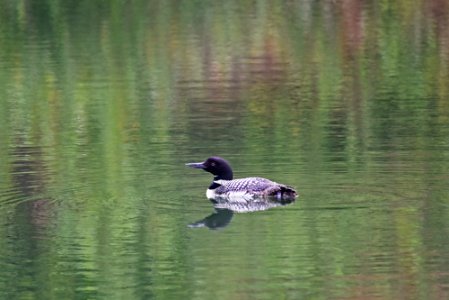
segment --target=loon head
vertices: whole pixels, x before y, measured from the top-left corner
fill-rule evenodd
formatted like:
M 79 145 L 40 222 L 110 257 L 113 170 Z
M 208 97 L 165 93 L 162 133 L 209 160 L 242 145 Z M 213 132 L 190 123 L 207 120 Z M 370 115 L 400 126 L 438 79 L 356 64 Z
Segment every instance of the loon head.
M 197 163 L 189 163 L 185 165 L 195 168 L 202 169 L 214 175 L 214 180 L 233 180 L 233 173 L 229 163 L 224 159 L 220 157 L 210 157 L 203 162 Z

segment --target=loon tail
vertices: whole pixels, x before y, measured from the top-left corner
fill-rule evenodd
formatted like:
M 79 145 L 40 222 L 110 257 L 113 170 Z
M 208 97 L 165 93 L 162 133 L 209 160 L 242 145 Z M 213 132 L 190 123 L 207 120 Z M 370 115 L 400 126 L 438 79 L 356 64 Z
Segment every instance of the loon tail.
M 296 191 L 293 187 L 281 184 L 277 184 L 279 185 L 273 187 L 266 191 L 266 195 L 270 197 L 272 197 L 279 201 L 283 203 L 289 203 L 293 201 L 294 201 L 297 196 L 297 192 Z

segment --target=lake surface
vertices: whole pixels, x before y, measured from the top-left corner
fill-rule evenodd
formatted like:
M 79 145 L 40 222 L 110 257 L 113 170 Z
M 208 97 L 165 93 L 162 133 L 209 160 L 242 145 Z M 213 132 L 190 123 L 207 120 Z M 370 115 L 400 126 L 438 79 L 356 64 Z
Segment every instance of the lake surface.
M 445 1 L 195 1 L 1 1 L 0 12 L 0 299 L 449 299 L 449 3 Z M 212 155 L 221 155 L 231 162 L 236 177 L 261 176 L 296 187 L 301 195 L 293 204 L 255 212 L 240 213 L 214 207 L 204 194 L 212 178 L 209 173 L 185 167 L 185 163 L 201 161 Z

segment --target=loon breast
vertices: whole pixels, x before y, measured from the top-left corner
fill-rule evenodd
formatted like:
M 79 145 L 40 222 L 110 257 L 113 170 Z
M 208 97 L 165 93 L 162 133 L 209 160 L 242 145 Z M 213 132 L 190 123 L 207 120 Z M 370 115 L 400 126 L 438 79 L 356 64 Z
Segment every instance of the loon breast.
M 213 181 L 219 185 L 216 189 L 208 189 L 206 194 L 208 198 L 217 198 L 240 199 L 244 201 L 260 197 L 273 197 L 279 199 L 296 198 L 296 193 L 292 187 L 277 183 L 267 179 L 258 177 L 250 177 L 248 178 L 230 180 L 219 180 Z

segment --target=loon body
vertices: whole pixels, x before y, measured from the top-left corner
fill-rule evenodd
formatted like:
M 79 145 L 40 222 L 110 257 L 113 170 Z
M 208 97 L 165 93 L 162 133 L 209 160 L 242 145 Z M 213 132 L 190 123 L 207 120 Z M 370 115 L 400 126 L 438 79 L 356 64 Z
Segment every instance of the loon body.
M 289 200 L 288 201 L 294 200 L 297 195 L 296 191 L 292 187 L 259 177 L 251 177 L 239 179 L 233 179 L 233 174 L 232 169 L 227 161 L 220 157 L 209 157 L 206 161 L 198 163 L 188 163 L 187 166 L 202 169 L 213 174 L 214 178 L 206 193 L 207 198 L 212 199 L 227 199 L 233 201 L 245 201 L 263 198 L 272 198 L 279 201 Z

